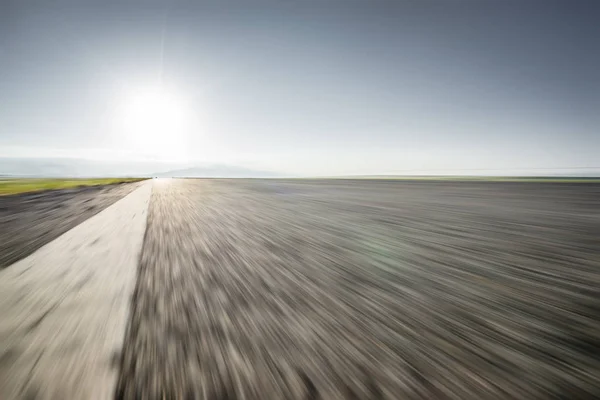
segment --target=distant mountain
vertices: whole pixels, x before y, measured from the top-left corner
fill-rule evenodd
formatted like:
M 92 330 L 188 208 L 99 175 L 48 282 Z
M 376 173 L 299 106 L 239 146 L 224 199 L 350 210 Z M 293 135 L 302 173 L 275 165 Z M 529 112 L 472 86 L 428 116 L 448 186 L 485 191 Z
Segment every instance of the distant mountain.
M 71 158 L 22 158 L 0 157 L 0 175 L 22 177 L 42 177 L 57 178 L 72 177 L 77 178 L 82 177 L 100 177 L 149 176 L 152 171 L 163 168 L 164 169 L 174 166 L 148 161 L 105 161 Z
M 238 166 L 213 164 L 199 165 L 192 167 L 182 164 L 147 161 L 104 161 L 70 158 L 24 158 L 0 157 L 0 176 L 64 178 L 69 177 L 77 178 L 98 177 L 123 177 L 127 176 L 142 177 L 156 176 L 161 177 L 167 177 L 248 178 L 262 178 L 279 177 L 275 173 L 250 169 Z
M 163 177 L 168 177 L 205 178 L 271 178 L 280 177 L 280 175 L 272 172 L 256 170 L 236 166 L 224 165 L 202 165 L 189 168 L 172 170 L 170 171 L 156 173 L 152 176 Z

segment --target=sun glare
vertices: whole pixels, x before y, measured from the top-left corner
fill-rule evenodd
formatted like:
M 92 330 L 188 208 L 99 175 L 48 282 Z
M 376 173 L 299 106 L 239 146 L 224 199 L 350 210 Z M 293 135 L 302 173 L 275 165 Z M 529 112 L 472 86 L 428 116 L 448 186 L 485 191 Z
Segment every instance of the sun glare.
M 120 138 L 127 143 L 129 148 L 138 154 L 164 160 L 172 160 L 183 161 L 186 156 L 186 145 L 190 119 L 189 112 L 179 98 L 172 93 L 160 87 L 137 91 L 128 96 L 121 107 L 124 138 Z

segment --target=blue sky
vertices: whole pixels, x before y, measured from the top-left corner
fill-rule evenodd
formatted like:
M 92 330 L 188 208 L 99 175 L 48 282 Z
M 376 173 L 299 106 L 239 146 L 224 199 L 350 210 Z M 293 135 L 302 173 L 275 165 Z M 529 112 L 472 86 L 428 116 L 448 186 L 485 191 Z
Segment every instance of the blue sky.
M 219 163 L 299 175 L 375 174 L 500 170 L 527 171 L 531 168 L 599 167 L 600 53 L 598 46 L 600 7 L 588 1 L 501 2 L 449 1 L 430 2 L 370 1 L 237 2 L 131 1 L 3 2 L 0 6 L 0 157 L 85 158 L 109 161 L 156 161 L 177 164 Z

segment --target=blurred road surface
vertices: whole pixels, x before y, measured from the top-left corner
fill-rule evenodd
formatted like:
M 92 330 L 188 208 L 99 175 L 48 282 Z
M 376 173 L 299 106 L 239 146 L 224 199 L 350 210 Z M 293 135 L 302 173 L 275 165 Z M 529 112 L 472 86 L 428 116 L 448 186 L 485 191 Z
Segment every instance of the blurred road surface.
M 154 187 L 141 259 L 116 394 L 117 399 L 511 399 L 600 399 L 600 184 L 466 182 L 190 180 L 158 180 Z

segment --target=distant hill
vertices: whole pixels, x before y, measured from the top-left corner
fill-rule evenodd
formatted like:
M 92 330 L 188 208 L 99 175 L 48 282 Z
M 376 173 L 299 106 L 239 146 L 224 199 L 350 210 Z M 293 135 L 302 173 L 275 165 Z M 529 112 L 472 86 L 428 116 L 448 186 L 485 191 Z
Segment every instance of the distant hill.
M 131 176 L 142 177 L 149 176 L 152 171 L 162 168 L 166 169 L 173 166 L 166 166 L 162 163 L 158 163 L 150 161 L 138 162 L 140 161 L 106 161 L 71 158 L 24 158 L 0 157 L 0 175 L 20 177 L 40 177 L 49 178 L 80 177 L 84 178 L 91 177 L 118 177 Z
M 152 176 L 163 177 L 209 178 L 271 178 L 280 177 L 280 175 L 272 172 L 256 170 L 235 166 L 225 165 L 203 165 L 194 167 L 182 169 L 179 169 L 163 172 L 156 173 Z
M 24 158 L 0 157 L 0 176 L 25 177 L 63 178 L 70 177 L 78 178 L 99 177 L 188 177 L 193 178 L 197 177 L 218 178 L 261 178 L 280 177 L 275 173 L 250 169 L 233 165 L 222 165 L 212 164 L 198 165 L 191 167 L 181 164 L 146 161 L 105 161 L 68 158 Z

